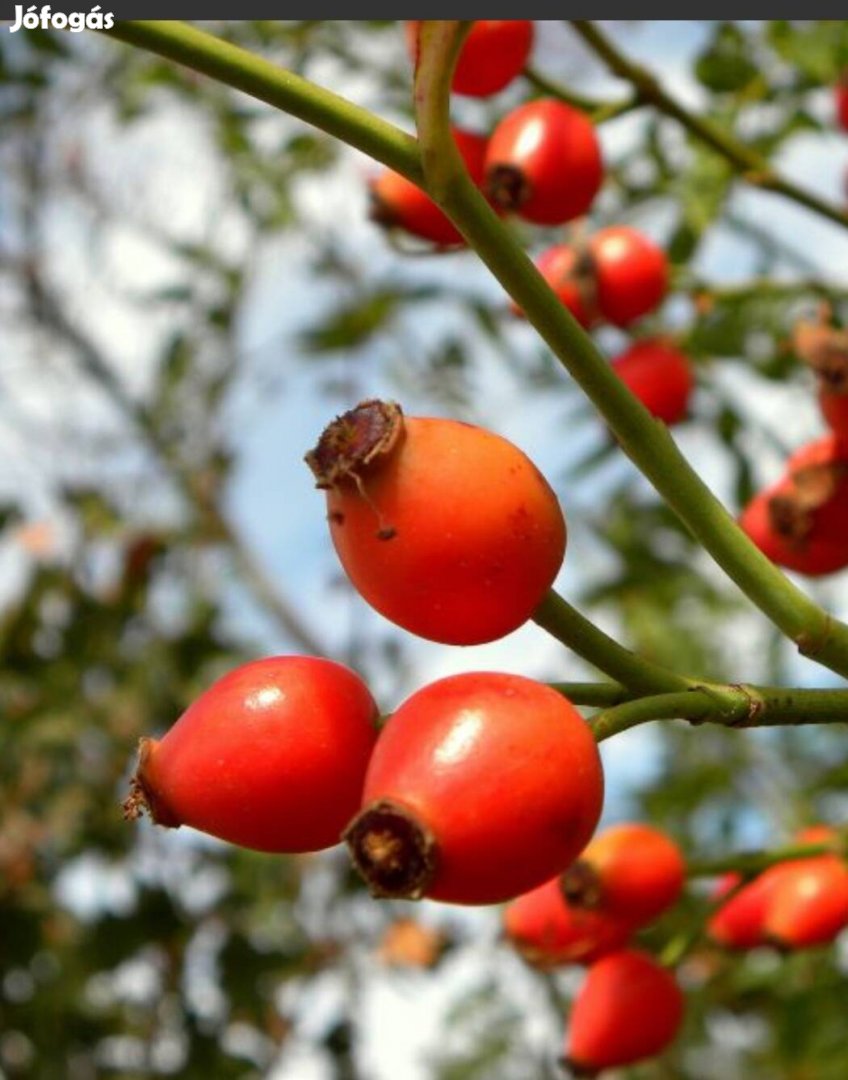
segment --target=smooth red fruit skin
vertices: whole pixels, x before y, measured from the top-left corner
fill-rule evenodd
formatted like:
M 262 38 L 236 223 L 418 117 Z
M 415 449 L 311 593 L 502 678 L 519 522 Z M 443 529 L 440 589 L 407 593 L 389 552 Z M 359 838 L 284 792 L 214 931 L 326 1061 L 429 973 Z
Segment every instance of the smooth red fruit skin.
M 762 874 L 744 886 L 720 907 L 711 917 L 707 925 L 707 933 L 712 940 L 728 949 L 745 950 L 765 944 L 763 928 L 771 893 L 777 881 L 777 875 Z M 738 883 L 739 875 L 731 872 L 720 879 L 713 898 L 718 899 Z
M 525 623 L 552 584 L 563 561 L 567 529 L 556 495 L 528 457 L 514 444 L 483 428 L 450 419 L 404 416 L 401 441 L 386 458 L 361 476 L 367 499 L 356 483 L 347 479 L 327 489 L 327 507 L 332 540 L 345 572 L 364 599 L 385 617 L 416 635 L 446 644 L 471 645 L 498 639 Z M 390 539 L 381 539 L 380 522 L 394 531 Z
M 592 1073 L 607 1068 L 626 1065 L 654 1056 L 671 1044 L 679 1029 L 684 1015 L 684 998 L 672 974 L 644 952 L 630 949 L 608 955 L 592 966 L 572 1005 L 566 1049 L 568 1063 L 577 1070 Z
M 568 904 L 563 894 L 559 876 L 518 897 L 506 906 L 503 915 L 504 932 L 507 939 L 530 964 L 543 969 L 565 964 L 591 964 L 610 952 L 620 950 L 628 941 L 633 929 L 629 923 L 617 919 L 604 911 L 576 908 Z
M 315 851 L 338 844 L 344 827 L 359 805 L 366 768 L 377 737 L 378 708 L 364 682 L 350 669 L 327 659 L 304 656 L 276 656 L 244 664 L 221 678 L 192 703 L 160 741 L 151 740 L 142 769 L 143 788 L 150 794 L 154 820 L 161 816 L 163 824 L 190 826 L 241 846 L 265 852 L 288 853 Z
M 603 777 L 598 749 L 588 726 L 568 699 L 543 684 L 518 675 L 477 671 L 443 678 L 414 693 L 393 714 L 381 732 L 369 764 L 363 794 L 363 807 L 387 799 L 405 808 L 431 833 L 437 846 L 435 873 L 423 894 L 433 899 L 460 904 L 489 904 L 511 899 L 551 878 L 570 863 L 587 842 L 597 824 L 603 801 Z
M 483 97 L 492 95 L 503 89 L 519 75 L 525 66 L 533 44 L 534 30 L 533 22 L 529 20 L 479 20 L 474 22 L 462 46 L 453 77 L 451 89 L 456 93 L 464 96 Z M 420 20 L 406 22 L 407 46 L 413 61 L 417 61 Z
M 581 290 L 578 272 L 578 255 L 573 247 L 563 244 L 557 244 L 546 250 L 535 261 L 536 267 L 564 305 L 584 328 L 589 328 L 595 321 L 592 310 Z M 512 308 L 515 314 L 523 315 L 523 311 L 513 301 Z M 593 288 L 591 281 L 586 279 L 586 287 Z
M 626 822 L 609 827 L 596 835 L 577 859 L 576 869 L 590 868 L 597 877 L 597 910 L 630 922 L 631 927 L 643 926 L 651 922 L 676 902 L 682 891 L 686 874 L 685 862 L 677 844 L 662 831 L 646 824 Z M 569 870 L 563 877 L 568 895 Z
M 552 225 L 561 224 L 587 213 L 603 181 L 603 165 L 599 143 L 593 124 L 575 108 L 553 99 L 539 99 L 518 107 L 501 120 L 491 135 L 486 158 L 486 189 L 493 203 L 533 223 Z M 504 183 L 504 174 L 509 175 L 509 183 Z
M 753 497 L 739 517 L 740 526 L 763 553 L 777 564 L 810 576 L 819 576 L 835 572 L 848 566 L 848 443 L 833 433 L 802 447 L 788 458 L 786 475 Z M 834 491 L 823 504 L 809 510 L 809 526 L 803 536 L 785 535 L 777 528 L 773 519 L 773 507 L 783 501 L 796 500 L 805 471 L 833 467 Z
M 844 439 L 848 439 L 848 394 L 838 394 L 819 390 L 818 395 L 819 406 L 824 420 L 835 434 Z
M 687 357 L 674 347 L 656 339 L 638 341 L 612 361 L 612 368 L 654 417 L 670 425 L 684 420 L 687 416 L 689 401 L 695 385 L 691 365 Z
M 442 246 L 459 245 L 466 243 L 462 235 L 438 206 L 416 185 L 398 173 L 386 168 L 369 182 L 372 207 L 371 214 L 373 221 L 385 228 L 398 227 L 409 233 Z M 482 183 L 485 157 L 488 141 L 485 136 L 454 128 L 452 134 L 472 180 L 478 187 Z
M 842 129 L 848 131 L 848 81 L 844 79 L 836 85 L 834 92 L 836 112 L 838 122 Z
M 628 226 L 614 226 L 597 231 L 588 241 L 589 252 L 594 261 L 597 284 L 597 302 L 601 315 L 608 321 L 619 326 L 625 326 L 656 308 L 664 298 L 668 285 L 668 263 L 664 252 L 648 237 Z
M 840 437 L 837 433 L 831 432 L 802 446 L 791 454 L 786 463 L 786 473 L 791 476 L 807 468 L 842 464 L 848 467 L 848 440 Z
M 848 923 L 848 870 L 838 856 L 821 856 L 792 862 L 791 866 L 786 867 L 771 893 L 763 926 L 764 938 L 789 950 L 831 943 Z

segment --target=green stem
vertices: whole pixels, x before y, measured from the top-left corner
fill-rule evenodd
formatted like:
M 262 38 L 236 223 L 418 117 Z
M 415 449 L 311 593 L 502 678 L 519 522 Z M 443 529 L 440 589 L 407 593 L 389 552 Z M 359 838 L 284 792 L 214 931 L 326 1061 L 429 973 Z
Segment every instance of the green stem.
M 449 132 L 450 71 L 442 66 L 438 24 L 433 24 L 434 49 L 421 49 L 416 96 L 417 121 L 428 192 L 452 220 L 606 420 L 624 450 L 710 554 L 740 588 L 788 637 L 795 641 L 800 651 L 842 675 L 848 676 L 848 626 L 832 618 L 799 589 L 748 539 L 679 451 L 665 424 L 655 420 L 617 376 L 603 355 L 550 288 L 518 242 L 504 226 L 465 173 Z
M 547 683 L 553 689 L 567 698 L 575 705 L 601 708 L 605 709 L 632 699 L 635 693 L 620 684 L 614 683 L 568 682 Z
M 693 690 L 684 692 L 654 695 L 627 702 L 602 711 L 590 718 L 590 724 L 596 741 L 600 742 L 646 722 L 663 719 L 684 719 L 704 721 L 716 713 L 718 705 L 713 696 Z M 737 712 L 722 713 L 723 723 L 732 722 L 737 716 Z M 744 715 L 745 703 L 741 702 L 737 704 L 738 716 Z
M 610 368 L 606 360 L 547 285 L 525 253 L 468 178 L 450 135 L 448 115 L 450 72 L 441 65 L 446 46 L 458 48 L 460 26 L 443 31 L 434 23 L 432 34 L 422 34 L 422 66 L 428 93 L 416 97 L 422 153 L 426 156 L 427 190 L 440 204 L 596 406 L 628 454 L 709 553 L 756 605 L 807 655 L 848 677 L 848 627 L 827 615 L 790 581 L 751 543 L 681 455 L 665 426 L 654 420 Z M 281 108 L 352 144 L 415 182 L 421 182 L 415 139 L 341 98 L 244 51 L 196 29 L 176 22 L 121 22 L 109 33 L 185 64 Z M 423 48 L 423 41 L 435 35 L 436 49 Z
M 723 157 L 746 182 L 763 190 L 779 194 L 848 229 L 848 212 L 820 198 L 812 192 L 790 181 L 775 171 L 767 159 L 709 120 L 690 112 L 670 95 L 651 71 L 629 60 L 614 44 L 595 23 L 588 21 L 572 21 L 571 26 L 589 47 L 604 61 L 611 71 L 632 84 L 640 101 L 649 103 L 666 115 L 675 119 L 688 131 Z
M 106 34 L 189 67 L 297 117 L 356 148 L 420 185 L 422 177 L 416 140 L 400 129 L 338 95 L 320 87 L 250 52 L 187 24 L 177 21 L 118 21 Z
M 684 719 L 694 723 L 710 723 L 733 728 L 745 728 L 810 724 L 848 723 L 848 691 L 705 683 L 699 684 L 692 683 L 690 689 L 683 692 L 663 693 L 637 698 L 604 709 L 589 719 L 597 741 L 601 741 L 646 722 L 663 719 Z
M 588 114 L 593 123 L 600 124 L 632 111 L 645 104 L 637 91 L 628 98 L 615 102 L 591 98 L 555 82 L 529 66 L 524 72 L 525 78 L 538 90 L 547 96 L 555 98 L 573 106 Z
M 663 691 L 685 690 L 697 683 L 639 657 L 621 645 L 581 614 L 556 592 L 550 589 L 532 616 L 534 622 L 608 676 L 632 690 L 648 693 Z

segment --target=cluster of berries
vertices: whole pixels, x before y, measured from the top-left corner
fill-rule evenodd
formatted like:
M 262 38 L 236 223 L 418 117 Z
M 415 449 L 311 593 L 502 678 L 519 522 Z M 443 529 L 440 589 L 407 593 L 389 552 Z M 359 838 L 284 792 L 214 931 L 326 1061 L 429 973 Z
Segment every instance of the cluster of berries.
M 567 964 L 583 964 L 589 969 L 571 1008 L 565 1052 L 568 1066 L 573 1074 L 593 1075 L 602 1069 L 627 1065 L 658 1054 L 672 1042 L 684 1016 L 684 997 L 672 973 L 647 953 L 630 944 L 633 933 L 653 922 L 676 902 L 682 890 L 687 869 L 678 846 L 663 832 L 645 824 L 625 823 L 600 831 L 569 869 L 505 906 L 503 917 L 505 935 L 528 962 L 545 970 Z
M 454 127 L 452 135 L 470 176 L 499 214 L 512 214 L 533 225 L 559 226 L 586 215 L 603 183 L 604 169 L 599 139 L 590 120 L 576 108 L 556 99 L 543 98 L 524 103 L 507 114 L 488 137 Z M 657 308 L 667 293 L 669 273 L 667 255 L 649 238 L 628 225 L 604 227 L 590 236 L 551 246 L 534 260 L 538 270 L 579 324 L 588 329 L 604 323 L 625 329 Z M 673 343 L 660 337 L 640 340 L 611 361 L 613 368 L 652 414 L 670 425 L 685 419 L 694 385 L 691 362 Z M 528 21 L 476 21 L 462 48 L 451 88 L 460 95 L 487 96 L 502 89 L 523 71 L 532 43 L 534 25 Z M 398 229 L 442 247 L 461 247 L 465 239 L 441 209 L 415 184 L 388 168 L 371 179 L 371 218 L 388 229 Z M 413 58 L 417 51 L 418 23 L 407 23 L 407 39 Z M 523 314 L 513 303 L 513 314 Z
M 848 332 L 819 322 L 797 323 L 794 335 L 794 350 L 816 374 L 818 399 L 823 418 L 831 430 L 825 436 L 803 446 L 787 458 L 785 475 L 754 496 L 740 516 L 740 525 L 764 554 L 777 564 L 811 576 L 831 574 L 848 566 Z

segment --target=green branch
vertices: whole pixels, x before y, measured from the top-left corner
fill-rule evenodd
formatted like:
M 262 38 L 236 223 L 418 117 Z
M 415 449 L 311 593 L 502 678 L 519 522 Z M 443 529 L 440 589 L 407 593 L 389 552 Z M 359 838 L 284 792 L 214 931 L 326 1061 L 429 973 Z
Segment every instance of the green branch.
M 585 660 L 592 664 L 606 675 L 634 691 L 649 693 L 680 691 L 700 684 L 639 657 L 621 645 L 581 614 L 556 592 L 550 590 L 532 616 L 533 621 Z
M 628 59 L 600 29 L 596 24 L 589 21 L 572 21 L 571 26 L 587 45 L 602 59 L 612 72 L 631 83 L 640 102 L 651 104 L 663 113 L 679 122 L 687 131 L 721 155 L 746 182 L 765 191 L 769 191 L 787 198 L 848 229 L 848 212 L 820 198 L 812 192 L 795 184 L 778 173 L 766 158 L 709 120 L 691 113 L 668 93 L 652 72 Z
M 597 742 L 650 721 L 664 719 L 682 719 L 694 723 L 710 723 L 726 727 L 741 728 L 811 724 L 848 723 L 848 691 L 702 683 L 684 692 L 664 693 L 637 698 L 604 709 L 589 719 Z
M 693 535 L 755 604 L 807 655 L 848 677 L 848 627 L 832 618 L 797 588 L 748 540 L 680 453 L 666 427 L 654 419 L 617 377 L 604 357 L 549 288 L 524 251 L 468 178 L 450 135 L 448 110 L 451 73 L 441 58 L 459 47 L 459 24 L 433 25 L 423 37 L 418 86 L 428 91 L 416 99 L 426 190 L 442 207 L 598 409 L 629 456 L 689 528 Z M 185 64 L 281 108 L 346 141 L 417 182 L 421 181 L 414 139 L 341 98 L 246 52 L 193 28 L 170 22 L 118 23 L 111 34 Z
M 546 96 L 555 98 L 588 114 L 593 123 L 600 124 L 630 112 L 646 104 L 637 91 L 628 98 L 617 101 L 605 101 L 589 97 L 555 82 L 534 69 L 527 67 L 524 72 L 525 78 L 538 90 Z
M 595 707 L 605 709 L 632 699 L 636 694 L 620 684 L 614 683 L 568 682 L 547 683 L 553 689 L 569 699 L 574 705 Z
M 332 135 L 419 184 L 422 178 L 416 141 L 412 136 L 344 98 L 282 68 L 272 62 L 185 23 L 177 21 L 119 21 L 106 33 L 110 36 L 177 62 L 263 101 Z

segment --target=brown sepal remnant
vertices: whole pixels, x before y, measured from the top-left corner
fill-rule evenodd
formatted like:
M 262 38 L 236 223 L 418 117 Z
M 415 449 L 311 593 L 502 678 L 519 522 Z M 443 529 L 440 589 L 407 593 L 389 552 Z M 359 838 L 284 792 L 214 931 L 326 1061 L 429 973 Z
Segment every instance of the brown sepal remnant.
M 388 966 L 431 969 L 435 967 L 448 945 L 446 935 L 438 929 L 423 926 L 412 918 L 402 918 L 395 921 L 388 926 L 379 945 L 378 957 L 382 963 Z
M 825 464 L 807 466 L 792 473 L 791 483 L 786 490 L 771 497 L 768 506 L 770 523 L 775 533 L 793 546 L 802 546 L 812 531 L 814 512 L 829 502 L 836 494 L 845 474 L 847 463 L 833 462 Z
M 303 457 L 316 478 L 316 488 L 327 490 L 345 481 L 353 482 L 363 499 L 374 511 L 378 526 L 376 534 L 379 540 L 391 540 L 397 535 L 396 528 L 385 521 L 366 490 L 364 475 L 394 451 L 403 433 L 403 414 L 399 404 L 371 398 L 360 403 L 353 409 L 335 418 L 323 431 L 315 447 Z M 341 520 L 330 515 L 336 524 L 343 524 L 343 515 Z
M 378 898 L 421 899 L 435 875 L 437 851 L 436 841 L 431 832 L 406 808 L 388 799 L 380 799 L 364 808 L 349 824 L 342 837 L 347 843 L 355 867 L 368 885 L 372 896 Z
M 579 859 L 561 874 L 559 881 L 561 891 L 566 903 L 575 908 L 593 910 L 598 908 L 602 902 L 603 894 L 601 878 L 596 869 L 587 861 Z
M 799 357 L 815 372 L 822 390 L 831 394 L 848 394 L 848 331 L 827 325 L 823 322 L 805 321 L 801 320 L 795 326 L 793 332 L 793 346 Z
M 498 165 L 489 170 L 486 177 L 485 190 L 488 197 L 494 205 L 506 211 L 515 211 L 521 208 L 528 200 L 532 194 L 531 186 L 521 169 L 510 165 Z
M 148 780 L 147 773 L 152 750 L 155 745 L 155 740 L 143 737 L 139 742 L 137 767 L 130 781 L 130 790 L 122 805 L 124 819 L 131 821 L 137 820 L 146 812 L 154 823 L 171 828 L 177 828 L 182 824 L 155 793 Z
M 335 418 L 323 431 L 315 447 L 306 454 L 304 459 L 316 478 L 316 488 L 327 489 L 346 479 L 360 483 L 362 470 L 392 452 L 403 430 L 402 408 L 396 403 L 370 399 L 360 403 L 353 409 Z

